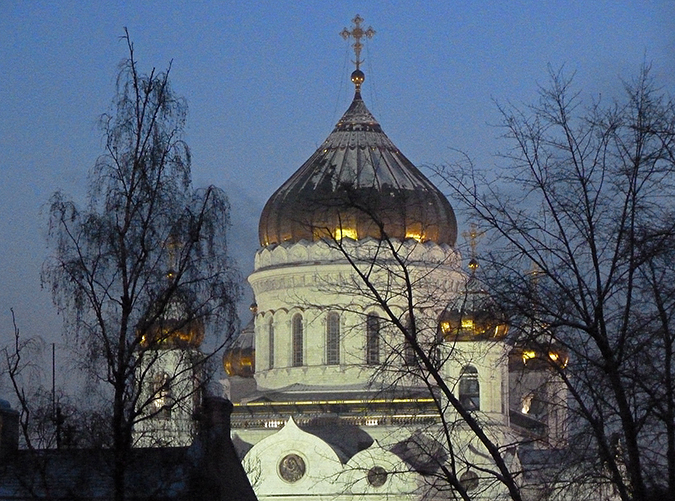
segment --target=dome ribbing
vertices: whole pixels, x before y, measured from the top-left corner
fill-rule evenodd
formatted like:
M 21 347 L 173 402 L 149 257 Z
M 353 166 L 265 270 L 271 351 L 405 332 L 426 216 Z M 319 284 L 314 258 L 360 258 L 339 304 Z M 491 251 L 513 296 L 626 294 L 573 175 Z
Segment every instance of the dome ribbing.
M 261 247 L 303 240 L 314 241 L 326 238 L 350 238 L 358 240 L 370 237 L 378 239 L 386 238 L 409 239 L 454 245 L 457 233 L 457 226 L 454 211 L 445 197 L 392 143 L 365 105 L 357 89 L 353 102 L 321 147 L 274 193 L 265 206 L 260 219 L 259 232 Z

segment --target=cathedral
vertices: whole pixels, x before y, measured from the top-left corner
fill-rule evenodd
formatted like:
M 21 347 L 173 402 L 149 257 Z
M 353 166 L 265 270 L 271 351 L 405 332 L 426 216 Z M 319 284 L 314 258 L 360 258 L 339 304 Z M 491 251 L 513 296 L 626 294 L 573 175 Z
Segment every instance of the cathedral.
M 249 280 L 255 296 L 252 319 L 224 355 L 225 393 L 235 406 L 231 418 L 232 438 L 259 500 L 398 500 L 455 499 L 459 491 L 475 500 L 508 498 L 508 488 L 496 479 L 494 459 L 468 422 L 477 423 L 486 440 L 499 446 L 502 464 L 523 486 L 528 480 L 525 463 L 537 455 L 566 445 L 565 387 L 556 377 L 551 364 L 564 368 L 567 361 L 564 351 L 518 346 L 510 341 L 507 322 L 475 274 L 479 264 L 474 255 L 466 268 L 457 247 L 458 225 L 453 209 L 444 194 L 397 148 L 368 109 L 360 92 L 366 77 L 360 67 L 362 43 L 375 32 L 361 26 L 363 19 L 356 15 L 353 28 L 340 34 L 354 41 L 353 100 L 328 137 L 309 158 L 267 201 L 259 220 L 259 246 Z M 136 431 L 139 442 L 147 446 L 158 437 L 152 430 L 161 419 L 161 433 L 174 442 L 189 439 L 189 408 L 159 413 Z M 197 357 L 202 334 L 199 326 L 186 342 L 163 355 L 171 373 L 179 373 L 184 356 Z M 162 386 L 164 372 L 157 372 L 152 393 L 169 399 Z M 477 229 L 463 231 L 475 248 Z M 540 499 L 535 488 L 531 498 Z
M 554 378 L 549 361 L 566 364 L 565 354 L 552 349 L 547 353 L 509 344 L 507 324 L 475 276 L 478 263 L 474 258 L 465 271 L 457 247 L 458 224 L 447 198 L 389 139 L 362 99 L 361 40 L 375 34 L 357 15 L 352 30 L 343 30 L 343 37 L 354 40 L 356 70 L 350 76 L 355 88 L 353 101 L 323 144 L 267 201 L 259 221 L 260 246 L 249 282 L 254 292 L 253 319 L 224 357 L 227 391 L 234 404 L 232 435 L 258 499 L 346 500 L 351 499 L 394 500 L 454 499 L 451 477 L 474 499 L 496 499 L 509 493 L 494 479 L 492 459 L 444 396 L 433 373 L 477 420 L 495 444 L 511 444 L 503 454 L 505 465 L 515 473 L 523 468 L 518 444 L 526 440 L 535 449 L 549 449 L 565 443 L 564 387 Z

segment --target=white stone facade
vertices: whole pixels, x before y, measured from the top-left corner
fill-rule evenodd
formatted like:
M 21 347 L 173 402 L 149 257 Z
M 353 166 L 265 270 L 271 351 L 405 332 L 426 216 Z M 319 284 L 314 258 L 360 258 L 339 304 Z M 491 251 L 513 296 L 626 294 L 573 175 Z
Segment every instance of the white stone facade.
M 329 404 L 336 394 L 343 398 L 346 391 L 358 392 L 374 388 L 417 387 L 423 395 L 429 391 L 420 377 L 405 375 L 405 340 L 359 277 L 357 270 L 370 273 L 369 279 L 380 293 L 387 294 L 386 304 L 405 321 L 408 295 L 400 271 L 410 273 L 418 338 L 422 344 L 437 342 L 438 319 L 446 305 L 462 290 L 466 277 L 459 269 L 459 255 L 450 246 L 412 241 L 383 243 L 372 241 L 302 242 L 261 249 L 256 255 L 255 270 L 249 279 L 256 297 L 255 336 L 256 358 L 255 378 L 259 392 L 291 391 L 298 407 L 318 396 Z M 293 499 L 322 500 L 372 499 L 409 501 L 427 499 L 430 493 L 440 496 L 433 484 L 435 476 L 421 474 L 391 451 L 402 449 L 402 444 L 428 441 L 446 449 L 437 412 L 402 414 L 394 409 L 366 409 L 358 416 L 341 416 L 373 440 L 370 445 L 350 456 L 337 446 L 299 428 L 291 416 L 308 420 L 306 411 L 289 408 L 284 419 L 271 419 L 267 430 L 234 426 L 233 434 L 246 443 L 254 444 L 243 461 L 260 500 Z M 508 349 L 503 341 L 442 343 L 438 355 L 446 360 L 441 371 L 445 380 L 456 391 L 462 374 L 469 365 L 476 370 L 479 405 L 488 433 L 503 444 L 508 436 Z M 448 410 L 447 419 L 454 428 L 451 435 L 457 440 L 456 457 L 467 464 L 490 466 L 487 454 L 453 412 Z M 368 349 L 368 314 L 380 317 L 379 363 L 370 363 Z M 297 480 L 284 479 L 280 469 L 288 456 L 295 462 L 301 460 L 306 471 Z M 330 360 L 330 314 L 339 317 L 339 358 Z M 294 317 L 302 320 L 302 364 L 294 355 Z M 481 499 L 495 499 L 504 488 L 492 482 L 481 486 Z M 405 263 L 396 262 L 395 257 L 404 257 Z M 515 453 L 512 460 L 517 468 Z
M 347 258 L 355 259 L 359 267 L 367 268 L 373 265 L 372 256 L 378 253 L 377 268 L 372 270 L 371 281 L 381 290 L 393 295 L 398 294 L 399 298 L 386 302 L 400 315 L 406 311 L 405 296 L 396 290 L 405 286 L 395 276 L 398 265 L 386 256 L 387 249 L 374 239 L 363 242 L 346 241 L 340 243 L 343 247 L 323 241 L 297 243 L 272 249 L 264 248 L 257 253 L 254 272 L 249 279 L 255 294 L 258 312 L 255 318 L 256 384 L 263 389 L 283 388 L 296 383 L 324 386 L 366 385 L 371 382 L 375 373 L 391 354 L 391 349 L 400 347 L 403 340 L 394 329 L 386 328 L 388 323 L 380 305 L 370 296 Z M 464 279 L 457 269 L 457 254 L 449 247 L 430 243 L 422 244 L 410 240 L 403 243 L 396 242 L 399 255 L 406 255 L 407 268 L 416 283 L 418 319 L 426 324 L 425 332 L 434 334 L 438 316 L 451 296 L 455 294 Z M 378 315 L 382 319 L 379 352 L 379 363 L 369 364 L 366 339 L 368 314 Z M 339 319 L 338 363 L 329 360 L 328 317 L 335 313 Z M 293 318 L 302 318 L 302 363 L 295 367 L 293 352 Z M 270 333 L 272 329 L 274 360 L 270 363 Z
M 196 432 L 194 417 L 196 409 L 200 401 L 200 382 L 199 377 L 202 355 L 198 350 L 183 348 L 145 350 L 138 373 L 139 383 L 142 388 L 138 406 L 142 413 L 134 428 L 134 447 L 181 447 L 191 445 Z

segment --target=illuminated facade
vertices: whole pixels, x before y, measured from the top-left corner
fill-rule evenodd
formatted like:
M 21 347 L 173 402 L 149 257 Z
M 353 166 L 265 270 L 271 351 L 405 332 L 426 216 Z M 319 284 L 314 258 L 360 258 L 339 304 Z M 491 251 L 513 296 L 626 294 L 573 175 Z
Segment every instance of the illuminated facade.
M 138 405 L 142 412 L 134 427 L 133 440 L 135 447 L 185 447 L 192 444 L 196 431 L 195 414 L 200 404 L 201 396 L 201 374 L 203 358 L 200 349 L 204 336 L 204 326 L 200 319 L 192 319 L 188 312 L 188 300 L 177 293 L 167 305 L 161 316 L 145 331 L 140 340 L 137 380 L 141 388 Z M 167 279 L 173 278 L 170 272 Z
M 392 327 L 392 314 L 403 324 L 410 321 L 408 298 L 412 297 L 418 343 L 440 360 L 441 374 L 466 409 L 480 413 L 487 433 L 498 443 L 516 443 L 525 436 L 543 444 L 565 441 L 564 417 L 548 411 L 545 398 L 566 399 L 546 364 L 536 363 L 544 354 L 521 348 L 517 352 L 506 340 L 507 326 L 475 279 L 461 270 L 461 258 L 455 248 L 458 222 L 445 196 L 396 148 L 364 104 L 360 91 L 364 76 L 359 67 L 360 39 L 375 32 L 361 29 L 358 15 L 353 30 L 342 33 L 355 39 L 357 69 L 351 76 L 356 89 L 353 102 L 323 144 L 271 197 L 262 212 L 259 228 L 260 245 L 249 281 L 255 295 L 254 319 L 223 359 L 230 378 L 225 383 L 234 405 L 232 431 L 258 499 L 328 499 L 417 500 L 448 496 L 437 482 L 439 468 L 448 458 L 448 447 L 442 438 L 438 398 L 415 370 L 416 355 L 398 329 Z M 446 422 L 452 422 L 454 455 L 462 464 L 458 471 L 462 483 L 480 499 L 495 499 L 504 493 L 499 485 L 485 480 L 480 468 L 491 466 L 486 454 L 452 411 L 443 410 Z M 511 468 L 520 469 L 518 452 L 516 446 L 505 455 Z M 408 292 L 401 271 L 408 275 L 412 289 Z
M 342 34 L 355 39 L 356 69 L 351 76 L 356 89 L 353 101 L 324 143 L 269 199 L 262 212 L 259 225 L 260 245 L 249 280 L 255 296 L 253 319 L 223 356 L 226 393 L 235 406 L 231 418 L 232 437 L 258 499 L 410 501 L 454 498 L 442 472 L 452 461 L 459 482 L 476 499 L 499 499 L 506 489 L 485 472 L 494 468 L 491 458 L 458 414 L 423 375 L 416 349 L 402 332 L 411 332 L 464 409 L 475 414 L 493 443 L 511 444 L 503 453 L 508 468 L 523 471 L 518 444 L 528 441 L 530 450 L 557 447 L 566 444 L 566 393 L 553 368 L 564 368 L 568 360 L 562 351 L 514 345 L 508 341 L 506 320 L 474 275 L 479 263 L 473 258 L 466 273 L 455 246 L 458 231 L 455 213 L 444 195 L 393 145 L 364 103 L 360 92 L 365 76 L 359 68 L 360 40 L 375 33 L 361 28 L 358 15 L 353 29 Z M 148 361 L 142 400 L 149 403 L 135 433 L 136 446 L 186 445 L 192 442 L 198 393 L 199 348 L 203 337 L 202 324 L 182 321 L 184 306 L 178 300 L 142 342 Z M 475 245 L 474 228 L 468 235 Z

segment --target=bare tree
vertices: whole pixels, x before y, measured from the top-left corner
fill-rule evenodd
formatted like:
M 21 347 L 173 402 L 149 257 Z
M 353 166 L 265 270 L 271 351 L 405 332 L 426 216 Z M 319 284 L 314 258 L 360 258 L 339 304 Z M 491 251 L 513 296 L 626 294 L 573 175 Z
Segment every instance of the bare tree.
M 51 430 L 44 433 L 45 424 L 44 419 L 35 419 L 34 414 L 43 414 L 44 404 L 44 392 L 39 384 L 34 384 L 40 379 L 39 368 L 35 361 L 42 351 L 43 341 L 38 338 L 30 338 L 24 339 L 21 335 L 13 309 L 11 309 L 13 332 L 13 343 L 2 348 L 2 372 L 6 374 L 12 386 L 12 392 L 15 396 L 19 406 L 19 426 L 25 446 L 29 449 L 48 447 L 54 442 L 55 437 Z M 34 433 L 36 427 L 43 433 Z
M 566 369 L 548 360 L 566 384 L 570 398 L 569 412 L 575 419 L 570 448 L 577 451 L 576 473 L 584 472 L 587 478 L 608 478 L 622 500 L 647 500 L 654 491 L 675 492 L 675 395 L 673 384 L 673 285 L 674 201 L 675 104 L 655 86 L 646 67 L 635 81 L 625 85 L 625 98 L 608 104 L 598 101 L 587 107 L 563 74 L 551 72 L 551 85 L 541 89 L 539 102 L 523 109 L 511 106 L 502 108 L 503 126 L 510 147 L 503 156 L 507 164 L 498 176 L 476 170 L 469 164 L 438 169 L 449 191 L 467 208 L 467 212 L 488 234 L 487 250 L 482 256 L 486 280 L 495 299 L 509 311 L 515 342 L 540 344 L 545 354 L 546 343 L 556 343 L 570 355 Z
M 191 155 L 183 136 L 187 103 L 175 95 L 169 84 L 170 67 L 164 72 L 140 73 L 128 33 L 124 33 L 129 55 L 121 68 L 111 112 L 101 117 L 106 152 L 97 161 L 90 177 L 88 206 L 83 210 L 59 191 L 50 200 L 48 240 L 53 252 L 44 265 L 43 279 L 51 288 L 54 300 L 66 321 L 67 339 L 77 349 L 88 372 L 90 388 L 102 388 L 101 393 L 110 410 L 111 445 L 114 457 L 113 472 L 115 499 L 123 500 L 134 426 L 140 421 L 180 403 L 180 399 L 193 398 L 198 386 L 157 406 L 158 398 L 164 398 L 165 385 L 153 386 L 149 379 L 155 376 L 152 368 L 163 360 L 165 348 L 185 348 L 187 353 L 201 343 L 204 330 L 215 319 L 219 326 L 210 333 L 221 339 L 209 341 L 209 350 L 216 351 L 234 330 L 235 303 L 239 293 L 238 277 L 227 254 L 227 236 L 229 208 L 225 193 L 214 187 L 194 191 L 190 177 Z M 179 373 L 167 375 L 170 381 L 204 366 L 206 357 L 186 354 Z
M 518 438 L 507 429 L 503 410 L 496 413 L 482 412 L 460 393 L 464 368 L 488 359 L 495 366 L 506 361 L 508 353 L 501 331 L 497 337 L 488 333 L 504 327 L 503 315 L 488 298 L 494 314 L 469 350 L 465 350 L 464 340 L 455 327 L 443 329 L 441 324 L 449 304 L 466 302 L 468 297 L 477 292 L 483 301 L 484 291 L 462 271 L 460 254 L 451 246 L 393 238 L 387 232 L 388 226 L 378 209 L 371 206 L 371 197 L 350 186 L 341 185 L 331 200 L 330 210 L 337 214 L 341 222 L 356 218 L 377 229 L 379 237 L 359 241 L 345 237 L 345 225 L 319 228 L 336 261 L 345 263 L 342 273 L 317 279 L 323 292 L 339 291 L 340 302 L 335 304 L 311 304 L 314 308 L 330 311 L 339 311 L 362 319 L 352 327 L 360 332 L 371 332 L 372 312 L 377 312 L 377 339 L 379 358 L 366 354 L 367 362 L 374 370 L 372 384 L 384 391 L 394 389 L 400 397 L 408 392 L 424 395 L 428 411 L 435 415 L 433 422 L 423 426 L 414 426 L 415 431 L 407 441 L 396 446 L 396 453 L 407 460 L 427 481 L 422 488 L 424 499 L 471 499 L 498 495 L 517 500 L 523 499 L 520 482 L 521 471 L 516 452 Z

